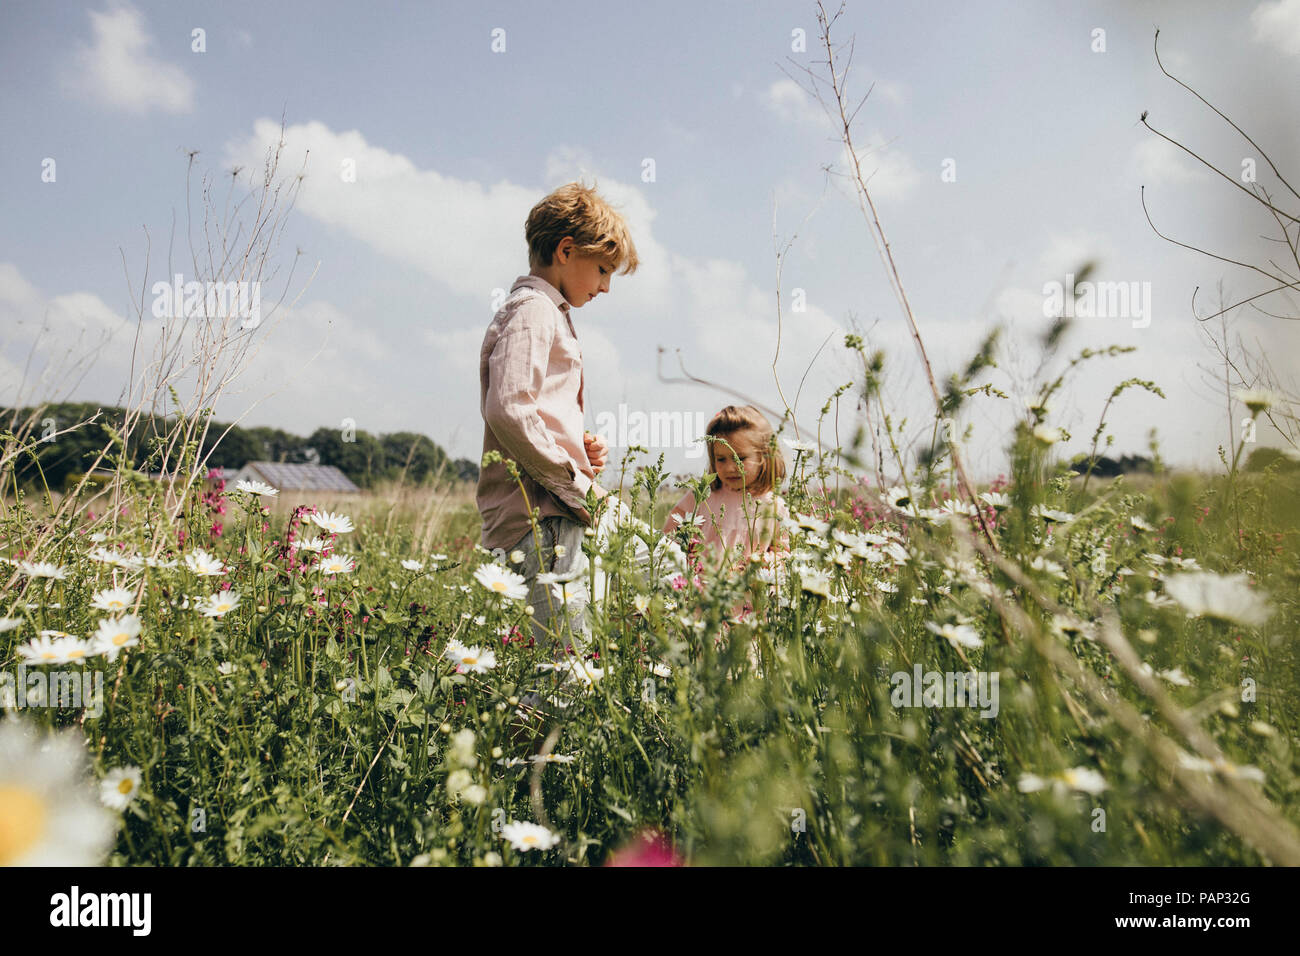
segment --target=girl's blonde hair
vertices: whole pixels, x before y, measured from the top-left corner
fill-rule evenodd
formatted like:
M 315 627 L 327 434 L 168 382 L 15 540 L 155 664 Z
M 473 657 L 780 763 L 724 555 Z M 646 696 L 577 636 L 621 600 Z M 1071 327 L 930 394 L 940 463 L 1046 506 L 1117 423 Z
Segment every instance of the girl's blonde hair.
M 726 440 L 728 436 L 744 431 L 752 432 L 755 444 L 764 450 L 759 472 L 754 482 L 746 487 L 749 494 L 757 496 L 778 488 L 786 476 L 786 462 L 777 444 L 774 430 L 763 414 L 752 405 L 740 406 L 728 405 L 717 413 L 708 424 L 706 431 L 707 438 Z M 709 441 L 709 460 L 705 473 L 713 473 L 713 446 L 717 441 Z M 721 479 L 715 477 L 711 487 L 714 492 L 722 488 Z

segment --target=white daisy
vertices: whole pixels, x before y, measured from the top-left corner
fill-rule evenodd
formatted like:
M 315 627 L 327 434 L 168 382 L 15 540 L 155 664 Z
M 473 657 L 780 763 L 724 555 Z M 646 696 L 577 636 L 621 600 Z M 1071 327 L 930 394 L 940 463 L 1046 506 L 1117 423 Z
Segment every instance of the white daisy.
M 472 576 L 487 590 L 512 600 L 524 600 L 528 595 L 529 589 L 523 576 L 494 563 L 479 565 Z
M 336 534 L 347 533 L 353 531 L 354 527 L 350 518 L 341 514 L 327 513 L 314 513 L 310 516 L 310 520 L 324 531 Z
M 107 611 L 122 611 L 129 607 L 134 601 L 134 591 L 123 588 L 115 588 L 97 591 L 93 596 L 91 602 L 91 608 Z
M 882 553 L 893 560 L 896 564 L 901 565 L 906 563 L 909 559 L 909 555 L 907 551 L 901 544 L 891 541 L 881 549 Z
M 814 516 L 805 514 L 795 513 L 793 519 L 798 527 L 811 531 L 818 535 L 825 535 L 829 529 L 829 522 L 819 519 Z
M 1025 774 L 1020 777 L 1017 785 L 1019 790 L 1026 793 L 1039 791 L 1051 785 L 1059 796 L 1068 790 L 1074 790 L 1094 795 L 1099 794 L 1109 787 L 1100 773 L 1087 767 L 1076 767 L 1044 779 L 1034 774 Z
M 242 596 L 233 590 L 218 592 L 210 595 L 197 605 L 196 609 L 205 616 L 216 618 L 222 617 L 239 606 Z
M 1051 445 L 1059 442 L 1062 438 L 1062 433 L 1059 428 L 1042 425 L 1036 425 L 1033 430 L 1033 437 L 1038 441 L 1045 445 Z
M 810 568 L 802 568 L 798 571 L 801 588 L 805 591 L 828 598 L 831 596 L 831 581 L 829 573 Z
M 1178 758 L 1179 765 L 1186 769 L 1203 772 L 1207 774 L 1218 772 L 1225 776 L 1262 783 L 1267 781 L 1263 771 L 1256 767 L 1247 765 L 1237 765 L 1225 759 L 1206 760 L 1180 751 Z
M 1040 505 L 1035 505 L 1031 510 L 1031 514 L 1039 518 L 1048 524 L 1067 523 L 1073 520 L 1075 515 L 1071 513 L 1053 509 Z
M 933 622 L 926 622 L 925 627 L 935 634 L 947 640 L 955 647 L 966 647 L 977 648 L 983 646 L 983 641 L 976 630 L 968 625 L 958 625 L 948 624 L 938 625 Z
M 880 494 L 881 499 L 892 508 L 899 510 L 912 512 L 916 510 L 916 506 L 909 491 L 903 487 L 895 486 Z
M 1264 389 L 1239 389 L 1234 392 L 1234 397 L 1248 408 L 1253 417 L 1273 406 L 1279 401 L 1279 396 L 1272 392 Z
M 55 640 L 54 649 L 66 663 L 82 663 L 89 657 L 94 656 L 100 652 L 93 642 L 84 640 L 80 638 L 69 635 Z
M 818 446 L 814 443 L 803 441 L 797 439 L 785 438 L 784 441 L 795 453 L 812 453 L 818 451 Z
M 17 565 L 21 572 L 30 578 L 43 578 L 61 580 L 66 579 L 66 569 L 51 562 L 36 562 L 18 561 Z
M 19 628 L 24 623 L 24 619 L 18 618 L 0 617 L 0 633 L 7 632 Z
M 401 566 L 406 570 L 418 573 L 423 571 L 424 565 L 421 561 L 409 559 L 405 559 L 401 561 Z
M 227 571 L 221 560 L 202 549 L 196 549 L 196 551 L 186 554 L 184 560 L 187 567 L 195 574 L 201 576 L 214 576 L 223 574 Z
M 20 655 L 30 664 L 59 664 L 66 663 L 62 647 L 59 642 L 66 636 L 59 632 L 42 632 L 41 638 L 33 639 L 28 645 L 20 645 L 17 649 Z
M 1032 559 L 1029 564 L 1030 568 L 1064 579 L 1066 576 L 1063 566 L 1056 562 L 1041 555 Z
M 444 653 L 445 657 L 457 665 L 457 670 L 461 672 L 484 673 L 496 666 L 496 660 L 495 651 L 490 649 L 486 650 L 477 645 L 468 646 L 452 641 Z
M 237 482 L 235 490 L 248 493 L 259 496 L 273 497 L 279 494 L 278 490 L 258 480 L 241 480 Z
M 1189 616 L 1204 616 L 1255 627 L 1263 625 L 1272 616 L 1272 609 L 1266 599 L 1249 587 L 1247 574 L 1242 573 L 1228 576 L 1207 572 L 1187 572 L 1169 576 L 1165 582 L 1165 591 L 1184 608 Z
M 95 654 L 103 654 L 110 660 L 116 660 L 118 654 L 121 650 L 138 645 L 141 628 L 141 620 L 137 616 L 128 614 L 118 618 L 101 619 L 96 632 L 91 639 Z
M 980 499 L 1000 513 L 1010 507 L 1010 498 L 1006 494 L 997 492 L 985 492 L 980 494 Z
M 48 736 L 20 716 L 0 721 L 0 866 L 102 866 L 116 838 L 117 820 L 96 801 L 83 737 L 74 730 Z
M 531 756 L 529 759 L 533 764 L 547 764 L 558 763 L 565 764 L 574 762 L 577 756 L 561 754 L 549 753 L 544 755 L 539 754 Z
M 446 788 L 448 793 L 454 796 L 458 794 L 473 783 L 473 776 L 468 770 L 461 768 L 457 768 L 449 773 L 446 783 Z
M 977 508 L 973 505 L 963 500 L 955 498 L 948 498 L 941 505 L 939 510 L 945 513 L 949 516 L 975 516 L 978 512 Z
M 561 841 L 559 836 L 542 826 L 531 822 L 511 821 L 502 826 L 501 833 L 502 838 L 510 842 L 513 848 L 518 851 L 543 850 L 549 849 Z
M 607 669 L 598 667 L 587 661 L 574 658 L 570 658 L 566 662 L 546 668 L 567 672 L 566 682 L 573 683 L 586 687 L 592 686 L 606 675 Z
M 323 575 L 334 575 L 342 573 L 349 573 L 355 570 L 355 562 L 349 555 L 336 554 L 322 560 L 316 567 Z
M 117 768 L 109 772 L 102 781 L 100 787 L 100 797 L 105 806 L 118 811 L 126 809 L 138 794 L 141 778 L 141 770 L 137 767 L 131 766 L 123 768 Z

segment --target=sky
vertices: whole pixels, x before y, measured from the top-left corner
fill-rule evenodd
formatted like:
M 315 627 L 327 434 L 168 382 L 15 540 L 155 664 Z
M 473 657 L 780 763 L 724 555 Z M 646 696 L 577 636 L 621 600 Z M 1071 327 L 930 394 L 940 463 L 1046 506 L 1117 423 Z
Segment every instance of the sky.
M 862 379 L 843 336 L 855 331 L 887 355 L 883 399 L 905 447 L 929 439 L 934 408 L 918 356 L 850 177 L 851 157 L 815 94 L 832 103 L 815 2 L 604 3 L 60 2 L 2 1 L 0 21 L 0 404 L 76 399 L 115 405 L 150 392 L 155 343 L 172 341 L 172 371 L 183 370 L 192 345 L 155 313 L 154 282 L 209 280 L 224 237 L 236 265 L 253 235 L 263 247 L 260 320 L 237 336 L 239 374 L 215 401 L 216 418 L 309 433 L 319 427 L 424 432 L 458 458 L 481 455 L 478 350 L 501 294 L 528 271 L 524 218 L 546 192 L 578 178 L 594 184 L 628 219 L 641 266 L 573 315 L 585 363 L 587 428 L 618 438 L 637 434 L 677 472 L 702 470 L 701 423 L 733 401 L 795 412 L 783 435 L 817 436 L 820 411 L 838 387 Z M 936 374 L 942 384 L 995 326 L 1004 330 L 997 366 L 980 378 L 1009 397 L 974 396 L 958 420 L 971 472 L 985 480 L 1005 470 L 1008 434 L 1043 380 L 1084 347 L 1133 346 L 1134 352 L 1081 364 L 1050 404 L 1048 421 L 1071 432 L 1060 454 L 1086 451 L 1110 390 L 1129 377 L 1153 381 L 1166 397 L 1130 389 L 1111 405 L 1112 454 L 1145 454 L 1154 428 L 1167 464 L 1211 469 L 1241 407 L 1228 409 L 1201 314 L 1272 287 L 1263 276 L 1159 237 L 1285 271 L 1278 223 L 1238 185 L 1248 159 L 1281 210 L 1300 212 L 1259 151 L 1300 187 L 1300 130 L 1285 91 L 1300 88 L 1300 1 L 1039 4 L 1024 2 L 847 3 L 830 33 L 854 105 L 870 90 L 852 125 L 856 152 Z M 1135 293 L 1127 312 L 1078 317 L 1053 364 L 1040 367 L 1048 289 L 1094 259 L 1093 280 L 1126 284 Z M 1231 330 L 1293 385 L 1300 328 L 1246 306 L 1231 312 Z M 850 388 L 820 426 L 823 445 L 846 444 L 864 413 Z M 1163 64 L 1248 132 L 1258 148 L 1159 70 L 1152 50 L 1157 27 Z M 271 214 L 255 232 L 267 155 L 281 142 Z M 1300 316 L 1300 295 L 1256 300 L 1273 313 Z M 1148 124 L 1227 173 L 1226 179 L 1143 125 Z M 204 369 L 194 368 L 177 379 L 183 401 Z M 1280 436 L 1264 425 L 1255 440 L 1278 445 Z

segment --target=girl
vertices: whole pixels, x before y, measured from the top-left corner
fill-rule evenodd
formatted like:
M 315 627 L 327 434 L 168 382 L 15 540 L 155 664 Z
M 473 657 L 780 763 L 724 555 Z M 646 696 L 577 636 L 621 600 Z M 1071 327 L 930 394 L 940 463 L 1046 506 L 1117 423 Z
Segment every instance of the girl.
M 777 445 L 773 429 L 764 416 L 753 406 L 727 406 L 714 416 L 706 430 L 710 461 L 705 474 L 715 474 L 711 493 L 703 503 L 696 503 L 693 493 L 687 492 L 670 513 L 663 530 L 668 535 L 694 516 L 702 532 L 699 544 L 706 552 L 698 556 L 716 568 L 725 562 L 736 563 L 755 553 L 787 551 L 787 537 L 778 520 L 789 518 L 789 511 L 775 492 L 786 475 L 785 461 Z

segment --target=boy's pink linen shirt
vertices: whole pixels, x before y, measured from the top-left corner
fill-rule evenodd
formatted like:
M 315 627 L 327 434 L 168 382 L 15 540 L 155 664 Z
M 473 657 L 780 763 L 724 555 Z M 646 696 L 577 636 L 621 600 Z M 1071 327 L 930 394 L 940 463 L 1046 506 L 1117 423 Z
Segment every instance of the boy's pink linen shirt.
M 543 516 L 562 515 L 590 524 L 584 501 L 595 476 L 587 458 L 583 437 L 583 361 L 566 300 L 558 290 L 539 276 L 520 276 L 486 332 L 480 355 L 481 408 L 485 424 L 483 452 L 497 451 L 518 464 L 528 500 Z M 477 488 L 477 504 L 483 519 L 482 546 L 489 549 L 513 547 L 531 528 L 523 495 L 501 461 L 482 469 Z

